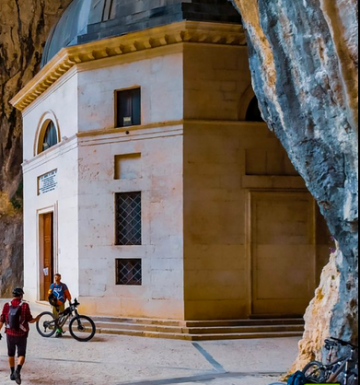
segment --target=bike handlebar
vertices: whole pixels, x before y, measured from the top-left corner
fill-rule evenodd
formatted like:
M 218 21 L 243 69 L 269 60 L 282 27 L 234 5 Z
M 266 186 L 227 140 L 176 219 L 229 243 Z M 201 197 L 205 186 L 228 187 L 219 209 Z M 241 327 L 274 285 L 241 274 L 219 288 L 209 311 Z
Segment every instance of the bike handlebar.
M 75 308 L 79 306 L 80 304 L 77 300 L 76 298 L 75 298 L 73 303 L 70 302 L 72 301 L 69 301 L 70 305 L 71 306 L 75 307 Z
M 358 346 L 350 343 L 350 342 L 345 341 L 334 337 L 331 337 L 329 338 L 335 341 L 341 345 L 344 346 L 349 346 L 353 348 L 354 349 L 358 349 Z
M 325 339 L 324 344 L 325 342 L 325 347 L 328 351 L 329 350 L 334 347 L 337 347 L 338 345 L 339 344 L 335 341 L 329 339 Z

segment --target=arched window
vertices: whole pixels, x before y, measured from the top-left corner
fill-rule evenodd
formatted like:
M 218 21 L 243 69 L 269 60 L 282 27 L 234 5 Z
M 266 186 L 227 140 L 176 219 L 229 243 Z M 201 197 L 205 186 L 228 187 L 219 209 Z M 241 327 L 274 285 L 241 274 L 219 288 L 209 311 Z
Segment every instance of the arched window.
M 249 104 L 246 114 L 245 120 L 247 121 L 258 122 L 263 122 L 263 121 L 260 110 L 258 106 L 258 101 L 255 95 Z
M 39 152 L 42 152 L 57 144 L 58 142 L 57 135 L 57 131 L 55 125 L 52 121 L 50 121 L 47 126 L 45 130 L 42 145 L 41 151 Z

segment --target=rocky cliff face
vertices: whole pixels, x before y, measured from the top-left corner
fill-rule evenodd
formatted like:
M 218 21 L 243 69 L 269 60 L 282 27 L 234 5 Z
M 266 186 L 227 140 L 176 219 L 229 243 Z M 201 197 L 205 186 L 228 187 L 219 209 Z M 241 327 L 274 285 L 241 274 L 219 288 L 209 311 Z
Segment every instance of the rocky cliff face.
M 313 358 L 317 353 L 324 336 L 329 335 L 353 341 L 357 340 L 358 306 L 358 234 L 358 150 L 357 146 L 358 68 L 357 38 L 358 26 L 358 8 L 356 0 L 307 0 L 299 1 L 277 0 L 232 0 L 241 14 L 247 31 L 253 87 L 258 98 L 263 117 L 281 141 L 294 165 L 305 181 L 308 188 L 317 201 L 332 234 L 339 243 L 339 250 L 325 269 L 322 278 L 322 285 L 334 290 L 318 290 L 307 312 L 304 339 L 300 346 L 313 346 L 308 349 L 302 349 L 301 359 Z M 337 285 L 329 285 L 335 276 Z M 323 296 L 332 296 L 331 300 L 324 300 Z M 320 340 L 311 345 L 311 339 Z
M 51 27 L 71 0 L 0 0 L 0 7 L 0 296 L 8 296 L 11 292 L 12 285 L 22 285 L 22 271 L 23 267 L 22 256 L 22 180 L 21 172 L 22 150 L 21 113 L 17 111 L 9 104 L 9 100 L 35 75 L 38 70 L 44 43 Z

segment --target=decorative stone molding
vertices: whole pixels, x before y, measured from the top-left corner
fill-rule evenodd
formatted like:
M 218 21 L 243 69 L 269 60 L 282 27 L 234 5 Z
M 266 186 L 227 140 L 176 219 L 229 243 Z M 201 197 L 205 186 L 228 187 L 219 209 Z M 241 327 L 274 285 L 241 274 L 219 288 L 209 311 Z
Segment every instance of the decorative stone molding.
M 73 67 L 79 64 L 93 61 L 110 57 L 118 56 L 169 45 L 181 43 L 201 43 L 223 45 L 242 46 L 246 45 L 246 38 L 242 25 L 237 25 L 202 22 L 183 21 L 181 22 L 120 36 L 80 45 L 65 47 L 9 102 L 21 112 L 41 95 L 53 84 Z

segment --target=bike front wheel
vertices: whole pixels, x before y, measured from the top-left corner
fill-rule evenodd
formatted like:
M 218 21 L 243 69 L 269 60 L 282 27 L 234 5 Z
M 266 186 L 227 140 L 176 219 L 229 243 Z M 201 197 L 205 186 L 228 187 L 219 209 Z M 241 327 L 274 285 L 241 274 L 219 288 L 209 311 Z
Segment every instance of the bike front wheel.
M 39 319 L 36 323 L 36 328 L 39 334 L 44 337 L 50 337 L 55 333 L 56 329 L 56 322 L 54 315 L 50 312 L 44 312 L 40 314 L 40 318 Z
M 96 328 L 95 324 L 92 319 L 88 317 L 83 315 L 81 315 L 74 317 L 70 322 L 69 326 L 69 330 L 72 337 L 81 342 L 86 342 L 92 339 L 95 334 L 96 330 Z
M 304 367 L 302 371 L 307 381 L 311 383 L 319 383 L 326 382 L 327 377 L 327 373 L 326 369 L 321 362 L 317 361 L 311 361 Z

